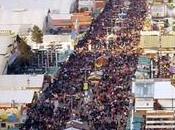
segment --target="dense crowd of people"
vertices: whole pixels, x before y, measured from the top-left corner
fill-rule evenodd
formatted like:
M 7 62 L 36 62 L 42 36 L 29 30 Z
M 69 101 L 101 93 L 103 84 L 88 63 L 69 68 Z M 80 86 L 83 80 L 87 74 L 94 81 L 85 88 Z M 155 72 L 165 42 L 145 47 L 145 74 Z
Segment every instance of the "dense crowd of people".
M 170 69 L 171 62 L 171 58 L 168 56 L 170 55 L 167 55 L 159 57 L 158 65 L 159 73 L 158 74 L 159 78 L 166 78 L 164 79 L 169 78 L 170 78 L 171 75 L 170 74 L 169 67 Z
M 39 99 L 27 112 L 27 119 L 21 129 L 24 130 L 64 130 L 68 121 L 74 120 L 78 120 L 82 122 L 85 130 L 125 130 L 130 108 L 131 88 L 131 81 L 135 73 L 138 60 L 139 52 L 136 48 L 140 40 L 140 31 L 143 27 L 143 22 L 146 16 L 147 8 L 147 4 L 145 0 L 109 0 L 101 14 L 92 23 L 90 29 L 82 40 L 77 45 L 73 54 L 71 54 L 69 60 L 61 65 L 61 68 L 58 73 L 53 82 L 48 85 L 50 86 L 44 89 Z M 100 65 L 96 65 L 97 59 L 101 58 Z M 109 35 L 113 34 L 113 38 L 108 38 Z

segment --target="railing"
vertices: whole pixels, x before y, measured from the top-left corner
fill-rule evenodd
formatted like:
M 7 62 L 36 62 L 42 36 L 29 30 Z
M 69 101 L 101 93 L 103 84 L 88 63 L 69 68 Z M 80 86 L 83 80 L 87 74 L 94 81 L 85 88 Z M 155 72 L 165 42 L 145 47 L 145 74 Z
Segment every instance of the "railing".
M 147 111 L 146 114 L 146 129 L 159 129 L 163 128 L 168 129 L 166 128 L 171 129 L 171 128 L 175 129 L 175 118 L 174 111 L 158 110 L 154 110 L 156 111 Z

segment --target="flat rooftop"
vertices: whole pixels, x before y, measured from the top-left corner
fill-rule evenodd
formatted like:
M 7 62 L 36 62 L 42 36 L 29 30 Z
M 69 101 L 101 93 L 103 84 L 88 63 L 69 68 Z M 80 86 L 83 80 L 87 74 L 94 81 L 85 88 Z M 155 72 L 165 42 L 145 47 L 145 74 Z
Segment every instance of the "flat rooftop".
M 10 90 L 11 91 L 24 90 L 29 89 L 33 90 L 31 89 L 41 89 L 42 85 L 43 87 L 44 75 L 38 75 L 32 74 L 34 75 L 0 75 L 0 91 Z
M 136 80 L 136 82 L 133 82 L 133 85 L 132 92 L 135 93 L 136 97 L 151 97 L 155 99 L 170 99 L 175 98 L 175 87 L 172 85 L 170 80 L 164 79 L 144 79 L 146 80 L 142 79 L 144 80 Z
M 76 0 L 0 0 L 0 7 L 3 9 L 13 10 L 14 9 L 42 9 L 49 10 L 47 9 L 55 10 L 59 10 L 60 13 L 69 13 L 70 11 L 70 9 L 72 5 L 75 1 Z
M 14 101 L 16 103 L 22 104 L 31 103 L 32 101 L 33 96 L 34 92 L 35 91 L 27 90 L 20 90 L 12 91 L 7 90 L 3 91 L 0 91 L 0 96 L 1 94 L 0 99 L 0 104 L 10 104 Z

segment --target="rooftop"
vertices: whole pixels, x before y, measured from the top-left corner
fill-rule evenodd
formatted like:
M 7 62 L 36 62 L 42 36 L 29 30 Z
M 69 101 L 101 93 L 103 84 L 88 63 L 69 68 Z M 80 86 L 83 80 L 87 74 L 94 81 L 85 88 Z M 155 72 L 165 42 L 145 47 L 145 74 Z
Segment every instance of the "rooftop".
M 59 19 L 70 20 L 72 15 L 73 14 L 67 14 L 69 13 L 65 14 L 66 13 L 62 14 L 50 14 L 51 19 L 54 19 L 52 20 L 57 19 L 55 20 Z
M 10 104 L 14 101 L 16 103 L 21 103 L 19 104 L 27 103 L 31 103 L 32 101 L 33 96 L 34 92 L 31 90 L 20 90 L 12 91 L 6 90 L 4 91 L 0 91 L 0 96 L 1 94 L 0 99 L 0 104 Z
M 172 85 L 170 80 L 164 79 L 166 80 L 162 79 L 154 79 L 156 80 L 148 79 L 144 79 L 142 80 L 136 80 L 136 82 L 133 82 L 133 92 L 135 93 L 136 97 L 141 97 L 139 98 L 147 97 L 151 97 L 155 99 L 170 99 L 175 98 L 175 87 Z
M 42 9 L 49 10 L 47 9 L 55 10 L 59 10 L 60 13 L 69 13 L 70 9 L 71 6 L 74 1 L 75 3 L 75 0 L 24 0 L 26 1 L 22 0 L 0 0 L 0 6 L 4 9 L 9 9 L 7 10 L 14 9 L 33 9 L 31 10 L 36 9 Z
M 19 90 L 34 89 L 41 88 L 43 84 L 44 76 L 45 75 L 0 75 L 0 89 L 1 91 L 8 90 Z

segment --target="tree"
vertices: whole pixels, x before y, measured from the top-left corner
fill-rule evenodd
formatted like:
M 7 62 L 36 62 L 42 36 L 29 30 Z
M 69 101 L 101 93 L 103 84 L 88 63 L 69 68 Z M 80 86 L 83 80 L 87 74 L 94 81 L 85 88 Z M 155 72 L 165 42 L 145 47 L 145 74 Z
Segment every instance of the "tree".
M 20 53 L 20 57 L 21 61 L 25 64 L 28 64 L 32 56 L 32 53 L 31 48 L 26 42 L 25 38 L 20 38 L 18 42 L 18 50 Z
M 42 43 L 43 41 L 43 33 L 39 27 L 35 25 L 34 26 L 32 30 L 32 41 L 36 43 Z

